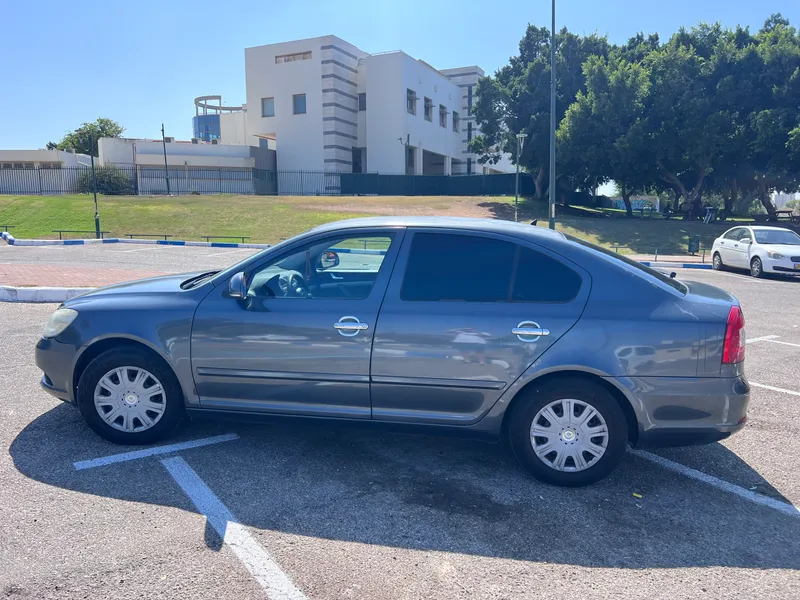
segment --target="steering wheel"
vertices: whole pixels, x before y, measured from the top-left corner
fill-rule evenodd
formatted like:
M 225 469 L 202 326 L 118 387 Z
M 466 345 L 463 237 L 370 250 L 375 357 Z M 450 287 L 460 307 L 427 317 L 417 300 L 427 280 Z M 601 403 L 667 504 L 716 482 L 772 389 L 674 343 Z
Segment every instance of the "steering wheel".
M 284 297 L 308 297 L 309 293 L 306 283 L 302 276 L 296 272 L 287 272 L 281 274 L 278 280 L 278 285 L 281 292 Z

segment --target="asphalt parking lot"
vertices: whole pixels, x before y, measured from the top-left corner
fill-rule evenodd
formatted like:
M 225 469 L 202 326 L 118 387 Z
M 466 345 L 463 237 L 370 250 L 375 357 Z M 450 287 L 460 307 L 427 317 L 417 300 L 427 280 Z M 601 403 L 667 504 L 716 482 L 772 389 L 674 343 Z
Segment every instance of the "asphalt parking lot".
M 134 449 L 115 446 L 90 433 L 77 411 L 42 392 L 31 351 L 54 305 L 0 304 L 0 446 L 0 593 L 12 598 L 564 598 L 800 598 L 800 511 L 800 432 L 800 280 L 774 279 L 759 281 L 734 273 L 683 271 L 678 277 L 712 283 L 735 293 L 744 307 L 748 340 L 746 370 L 753 387 L 748 426 L 730 440 L 708 446 L 628 455 L 613 476 L 587 489 L 559 489 L 532 480 L 499 445 L 454 438 L 439 438 L 289 422 L 255 425 L 227 422 L 194 422 L 183 426 L 167 451 L 142 457 L 116 456 Z M 110 256 L 108 247 L 68 247 L 59 251 L 27 248 L 25 258 L 0 245 L 0 262 L 43 260 L 85 265 L 89 251 L 93 261 L 114 261 L 113 266 L 172 271 L 223 266 L 247 255 L 214 248 L 165 248 Z

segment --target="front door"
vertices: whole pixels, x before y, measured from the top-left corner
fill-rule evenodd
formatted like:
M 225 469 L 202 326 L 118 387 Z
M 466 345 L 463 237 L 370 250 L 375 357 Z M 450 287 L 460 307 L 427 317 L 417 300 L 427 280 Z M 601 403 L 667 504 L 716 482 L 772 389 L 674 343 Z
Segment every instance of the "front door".
M 750 242 L 752 239 L 752 235 L 749 229 L 745 228 L 741 228 L 739 233 L 736 238 L 732 241 L 733 247 L 732 254 L 731 265 L 743 268 L 749 268 Z
M 380 312 L 372 356 L 372 404 L 374 420 L 469 424 L 479 420 L 524 370 L 576 323 L 587 301 L 590 285 L 589 275 L 579 267 L 537 245 L 510 237 L 451 230 L 408 230 Z
M 193 375 L 202 408 L 354 418 L 370 418 L 369 364 L 376 319 L 403 233 L 403 229 L 382 229 L 306 238 L 275 256 L 269 256 L 245 272 L 247 295 L 243 300 L 229 297 L 227 281 L 211 292 L 199 306 L 194 319 L 191 351 Z

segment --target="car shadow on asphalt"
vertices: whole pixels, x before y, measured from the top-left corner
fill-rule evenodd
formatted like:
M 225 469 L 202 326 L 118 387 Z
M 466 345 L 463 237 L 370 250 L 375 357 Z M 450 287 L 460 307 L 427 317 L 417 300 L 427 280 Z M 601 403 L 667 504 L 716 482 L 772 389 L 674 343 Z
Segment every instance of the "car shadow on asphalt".
M 431 437 L 340 426 L 324 426 L 285 420 L 259 425 L 199 421 L 184 425 L 170 442 L 235 432 L 239 440 L 179 453 L 243 525 L 266 531 L 324 539 L 426 551 L 441 551 L 528 561 L 616 568 L 664 568 L 720 566 L 765 569 L 800 569 L 800 519 L 745 500 L 629 455 L 610 477 L 592 486 L 578 489 L 555 488 L 538 482 L 525 473 L 500 445 L 452 437 Z M 76 472 L 73 462 L 132 450 L 102 441 L 85 426 L 77 410 L 61 404 L 34 420 L 17 435 L 10 447 L 11 458 L 21 474 L 45 484 L 99 497 L 196 510 L 155 457 Z M 740 458 L 720 444 L 698 448 L 694 459 L 716 464 L 734 482 L 761 481 L 759 491 L 784 502 L 789 502 Z M 208 524 L 203 534 L 207 547 L 219 551 L 223 540 Z

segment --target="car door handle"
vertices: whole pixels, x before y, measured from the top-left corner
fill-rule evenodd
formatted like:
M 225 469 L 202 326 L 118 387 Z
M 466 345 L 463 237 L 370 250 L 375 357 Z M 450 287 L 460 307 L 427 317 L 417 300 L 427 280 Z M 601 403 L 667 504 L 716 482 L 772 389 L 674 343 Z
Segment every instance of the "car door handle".
M 361 331 L 368 329 L 368 324 L 360 322 L 358 318 L 353 316 L 342 316 L 339 321 L 332 326 L 338 331 L 340 335 L 347 337 L 352 337 L 356 335 Z
M 345 278 L 342 276 L 337 277 L 335 274 L 331 273 L 330 273 L 331 279 L 334 280 L 342 280 Z
M 540 327 L 540 325 L 533 321 L 521 321 L 516 327 L 511 330 L 512 334 L 517 336 L 520 341 L 527 342 L 532 342 L 537 341 L 540 336 L 547 336 L 551 333 L 548 329 Z

